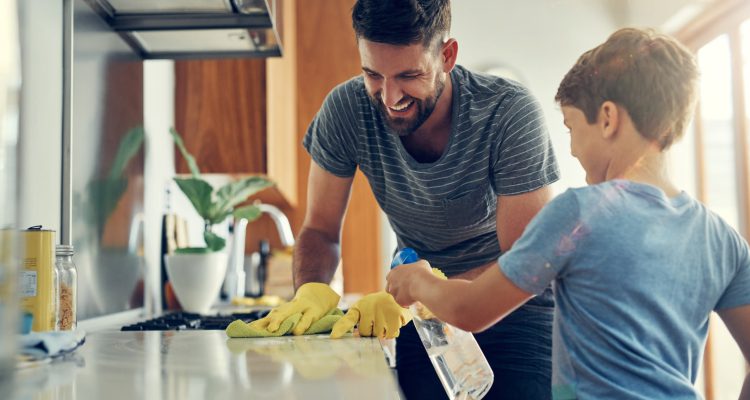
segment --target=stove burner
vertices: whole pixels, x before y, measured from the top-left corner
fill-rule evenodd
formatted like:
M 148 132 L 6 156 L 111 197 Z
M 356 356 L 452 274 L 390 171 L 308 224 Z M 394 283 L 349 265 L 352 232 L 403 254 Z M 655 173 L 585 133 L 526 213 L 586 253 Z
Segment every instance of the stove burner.
M 121 331 L 143 331 L 166 330 L 225 330 L 228 325 L 236 319 L 240 319 L 249 322 L 263 317 L 268 314 L 269 310 L 259 310 L 246 313 L 237 313 L 225 315 L 219 315 L 209 316 L 185 312 L 176 312 L 145 321 L 121 327 Z

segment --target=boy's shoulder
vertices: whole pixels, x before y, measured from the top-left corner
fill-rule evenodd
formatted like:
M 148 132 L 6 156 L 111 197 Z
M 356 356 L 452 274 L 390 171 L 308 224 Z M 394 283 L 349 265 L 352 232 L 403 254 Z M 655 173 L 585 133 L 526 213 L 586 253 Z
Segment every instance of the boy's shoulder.
M 623 188 L 622 186 L 613 184 L 612 181 L 608 181 L 597 184 L 578 187 L 572 187 L 567 189 L 562 193 L 554 198 L 551 204 L 556 202 L 569 204 L 574 203 L 583 206 L 591 202 L 597 202 L 608 195 Z
M 619 199 L 627 201 L 628 197 L 643 197 L 658 200 L 665 202 L 669 202 L 668 198 L 664 192 L 656 187 L 649 185 L 622 179 L 614 179 L 599 183 L 582 187 L 567 189 L 563 195 L 569 196 L 575 198 L 580 202 L 587 203 L 592 201 L 596 202 L 605 201 L 612 203 Z M 683 202 L 692 202 L 692 199 L 686 195 L 679 195 Z

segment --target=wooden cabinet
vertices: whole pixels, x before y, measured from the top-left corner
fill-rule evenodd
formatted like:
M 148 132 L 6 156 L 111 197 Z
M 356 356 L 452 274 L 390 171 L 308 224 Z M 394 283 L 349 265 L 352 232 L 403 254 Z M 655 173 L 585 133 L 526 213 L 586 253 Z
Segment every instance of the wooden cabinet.
M 175 126 L 183 137 L 186 147 L 194 154 L 203 173 L 266 173 L 266 80 L 266 64 L 264 59 L 231 59 L 221 60 L 175 61 Z M 178 173 L 189 172 L 184 159 L 178 154 L 176 158 Z
M 187 148 L 195 156 L 202 173 L 246 174 L 251 173 L 267 174 L 266 59 L 223 59 L 216 60 L 175 61 L 175 127 L 182 136 Z M 258 241 L 263 238 L 269 239 L 276 249 L 281 246 L 276 229 L 270 217 L 264 216 L 249 226 L 246 238 L 246 253 L 258 251 Z M 262 201 L 277 205 L 286 213 L 293 212 L 284 198 L 276 189 L 256 196 Z M 176 152 L 176 169 L 178 173 L 189 173 L 186 162 L 180 154 Z
M 198 163 L 204 172 L 231 173 L 267 173 L 277 184 L 277 189 L 261 194 L 261 200 L 279 206 L 288 216 L 295 233 L 299 231 L 306 211 L 307 183 L 310 159 L 301 142 L 307 128 L 329 91 L 338 84 L 360 73 L 360 63 L 351 21 L 352 0 L 284 0 L 279 10 L 283 15 L 283 57 L 270 59 L 187 61 L 176 62 L 176 126 L 183 136 L 187 147 L 195 153 Z M 381 219 L 379 209 L 365 178 L 358 172 L 356 177 L 342 237 L 342 257 L 346 292 L 368 293 L 383 288 L 383 261 L 380 255 Z M 276 230 L 267 216 L 249 226 L 246 248 L 250 251 L 256 249 L 259 238 L 270 238 L 273 246 L 279 246 Z M 177 172 L 188 172 L 184 161 L 178 156 Z

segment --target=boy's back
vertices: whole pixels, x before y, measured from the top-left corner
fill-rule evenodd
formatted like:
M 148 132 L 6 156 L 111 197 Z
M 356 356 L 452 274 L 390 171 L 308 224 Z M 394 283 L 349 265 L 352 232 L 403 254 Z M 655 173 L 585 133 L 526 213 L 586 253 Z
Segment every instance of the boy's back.
M 554 330 L 554 363 L 553 393 L 564 399 L 566 393 L 599 397 L 617 395 L 638 398 L 699 398 L 693 387 L 701 360 L 711 311 L 750 303 L 750 272 L 747 243 L 721 219 L 684 193 L 672 198 L 654 186 L 622 180 L 615 180 L 583 188 L 569 190 L 549 204 L 528 227 L 526 233 L 500 261 L 503 272 L 522 289 L 539 294 L 553 278 L 557 306 Z
M 556 94 L 571 141 L 571 154 L 581 162 L 589 187 L 569 190 L 543 208 L 508 252 L 499 258 L 499 268 L 491 268 L 471 282 L 443 281 L 433 276 L 426 261 L 389 272 L 387 289 L 402 306 L 419 301 L 441 319 L 461 328 L 479 331 L 502 318 L 554 281 L 556 307 L 553 337 L 553 397 L 560 399 L 582 398 L 691 399 L 700 397 L 693 387 L 702 356 L 711 309 L 716 310 L 750 363 L 750 262 L 747 242 L 721 219 L 681 191 L 669 180 L 666 150 L 684 134 L 695 104 L 698 70 L 693 54 L 674 39 L 649 30 L 623 28 L 612 34 L 604 43 L 582 54 L 563 79 Z M 750 398 L 750 373 L 745 380 L 741 398 Z

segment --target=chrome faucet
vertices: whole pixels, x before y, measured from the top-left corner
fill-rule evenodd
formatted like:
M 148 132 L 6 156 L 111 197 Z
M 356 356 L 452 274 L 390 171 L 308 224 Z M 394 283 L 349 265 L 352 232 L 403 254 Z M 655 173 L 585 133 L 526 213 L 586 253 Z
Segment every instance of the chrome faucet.
M 246 280 L 244 268 L 244 261 L 246 230 L 249 222 L 243 218 L 233 222 L 231 233 L 232 232 L 231 246 L 229 250 L 229 262 L 224 283 L 224 291 L 230 299 L 236 296 L 245 296 L 245 284 Z M 258 203 L 254 204 L 259 208 L 261 212 L 269 215 L 273 221 L 277 229 L 281 242 L 284 247 L 289 247 L 294 246 L 295 241 L 289 221 L 285 214 L 278 207 L 268 204 Z
M 275 206 L 267 204 L 258 204 L 257 206 L 262 212 L 267 214 L 271 217 L 275 224 L 282 244 L 285 247 L 290 247 L 294 246 L 295 242 L 289 220 L 283 212 Z

